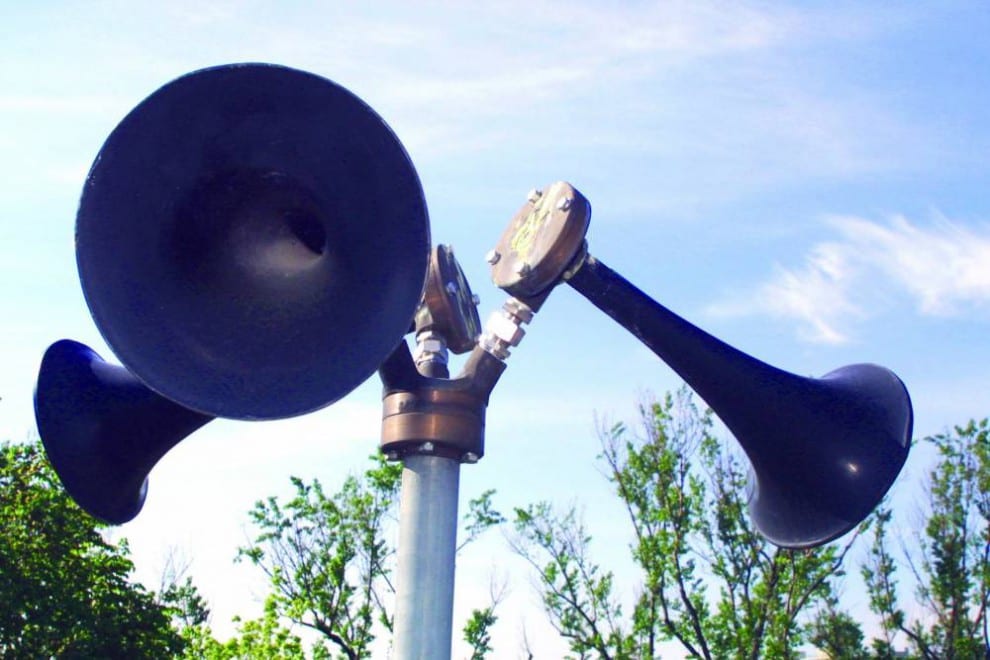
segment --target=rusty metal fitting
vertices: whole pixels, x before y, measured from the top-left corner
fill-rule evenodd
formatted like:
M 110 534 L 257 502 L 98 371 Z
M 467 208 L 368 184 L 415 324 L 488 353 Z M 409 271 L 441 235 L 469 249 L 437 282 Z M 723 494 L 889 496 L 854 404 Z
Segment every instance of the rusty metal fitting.
M 448 362 L 448 353 L 446 339 L 441 335 L 429 330 L 418 334 L 416 338 L 416 346 L 413 352 L 413 358 L 417 367 L 430 362 L 446 365 Z
M 584 266 L 587 261 L 595 259 L 588 253 L 588 249 L 587 241 L 583 241 L 582 244 L 574 258 L 562 274 L 561 279 L 564 281 L 568 281 Z
M 402 457 L 412 454 L 425 454 L 442 456 L 465 462 L 476 462 L 484 451 L 484 430 L 486 401 L 473 389 L 453 381 L 446 381 L 412 392 L 400 391 L 387 394 L 383 400 L 382 437 L 381 447 L 386 456 Z
M 380 372 L 384 387 L 381 444 L 381 451 L 390 460 L 401 460 L 405 455 L 424 454 L 439 456 L 467 463 L 477 462 L 484 454 L 484 436 L 485 414 L 490 394 L 506 367 L 505 363 L 476 346 L 472 351 L 457 378 L 439 377 L 421 373 L 414 364 L 407 345 L 403 340 L 381 365 Z
M 510 297 L 503 304 L 502 309 L 492 314 L 489 318 L 479 344 L 486 352 L 501 360 L 507 359 L 511 348 L 519 345 L 525 333 L 522 325 L 530 322 L 534 314 L 533 310 L 524 302 L 514 297 Z

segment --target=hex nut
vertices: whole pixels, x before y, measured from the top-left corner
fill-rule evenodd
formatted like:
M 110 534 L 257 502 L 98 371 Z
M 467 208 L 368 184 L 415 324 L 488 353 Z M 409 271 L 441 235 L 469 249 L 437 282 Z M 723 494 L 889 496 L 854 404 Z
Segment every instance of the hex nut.
M 512 346 L 517 346 L 526 332 L 503 312 L 495 312 L 489 319 L 486 327 L 489 334 L 502 341 Z

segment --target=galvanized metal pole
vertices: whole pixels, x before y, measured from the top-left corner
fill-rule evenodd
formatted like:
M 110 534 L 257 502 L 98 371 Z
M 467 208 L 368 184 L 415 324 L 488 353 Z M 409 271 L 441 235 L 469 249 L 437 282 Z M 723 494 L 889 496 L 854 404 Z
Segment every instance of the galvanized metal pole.
M 414 357 L 403 341 L 379 368 L 386 391 L 383 398 L 382 450 L 389 456 L 402 458 L 403 468 L 400 498 L 396 607 L 393 634 L 396 660 L 445 660 L 451 657 L 458 498 L 460 463 L 476 463 L 483 454 L 485 411 L 489 396 L 504 369 L 509 346 L 515 346 L 522 335 L 515 316 L 500 317 L 498 327 L 507 338 L 490 333 L 475 345 L 460 377 L 449 380 L 445 334 L 429 329 L 418 332 Z M 465 285 L 459 287 L 443 286 L 443 292 L 470 294 Z
M 460 461 L 435 455 L 412 454 L 404 457 L 400 501 L 397 583 L 397 598 L 394 624 L 395 656 L 396 660 L 443 660 L 451 657 L 452 619 Z

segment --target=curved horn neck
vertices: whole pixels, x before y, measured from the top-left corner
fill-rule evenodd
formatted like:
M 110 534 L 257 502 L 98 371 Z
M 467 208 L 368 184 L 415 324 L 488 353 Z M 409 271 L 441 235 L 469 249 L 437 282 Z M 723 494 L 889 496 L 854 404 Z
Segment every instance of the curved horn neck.
M 763 363 L 717 339 L 665 308 L 590 255 L 567 282 L 649 347 L 704 399 L 739 441 L 751 461 L 755 478 L 749 509 L 760 532 L 779 546 L 807 547 L 828 542 L 853 528 L 878 504 L 898 474 L 908 453 L 913 419 L 909 396 L 902 382 L 890 370 L 874 365 L 853 365 L 839 369 L 819 379 L 804 378 Z

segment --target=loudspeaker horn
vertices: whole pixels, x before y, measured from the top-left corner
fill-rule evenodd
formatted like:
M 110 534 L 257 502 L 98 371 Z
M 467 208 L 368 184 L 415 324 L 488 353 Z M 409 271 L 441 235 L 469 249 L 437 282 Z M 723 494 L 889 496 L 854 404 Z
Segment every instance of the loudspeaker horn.
M 750 460 L 752 471 L 749 508 L 754 525 L 769 540 L 782 547 L 803 548 L 824 544 L 852 530 L 878 505 L 898 475 L 909 452 L 913 422 L 912 404 L 906 387 L 891 370 L 872 364 L 855 364 L 837 369 L 820 378 L 801 377 L 764 363 L 719 340 L 665 308 L 587 252 L 584 239 L 592 211 L 587 199 L 567 183 L 557 182 L 542 193 L 534 193 L 510 223 L 495 250 L 492 273 L 495 284 L 521 299 L 541 302 L 551 287 L 564 280 L 646 345 L 694 389 L 734 435 Z
M 120 524 L 133 518 L 141 510 L 147 491 L 147 475 L 160 458 L 178 442 L 213 418 L 184 407 L 154 393 L 123 367 L 108 364 L 89 347 L 71 340 L 61 340 L 49 347 L 42 360 L 35 396 L 35 411 L 39 432 L 49 460 L 68 492 L 81 507 L 94 516 L 112 524 Z
M 296 416 L 330 405 L 369 377 L 407 331 L 422 295 L 430 251 L 429 222 L 419 179 L 399 139 L 373 110 L 348 90 L 320 76 L 280 66 L 249 63 L 201 69 L 168 83 L 135 107 L 108 136 L 86 179 L 76 220 L 76 255 L 82 290 L 96 325 L 125 369 L 107 366 L 81 345 L 58 342 L 45 359 L 36 392 L 39 429 L 54 464 L 82 505 L 106 520 L 118 522 L 136 513 L 133 484 L 145 483 L 146 472 L 193 419 L 226 418 L 258 420 Z M 127 497 L 103 496 L 84 487 L 85 457 L 123 453 L 127 460 L 107 462 L 93 478 L 118 480 Z M 160 438 L 148 443 L 125 422 L 130 407 L 138 419 L 135 430 L 176 415 Z M 76 426 L 97 424 L 103 414 L 111 416 L 98 432 L 85 433 Z

